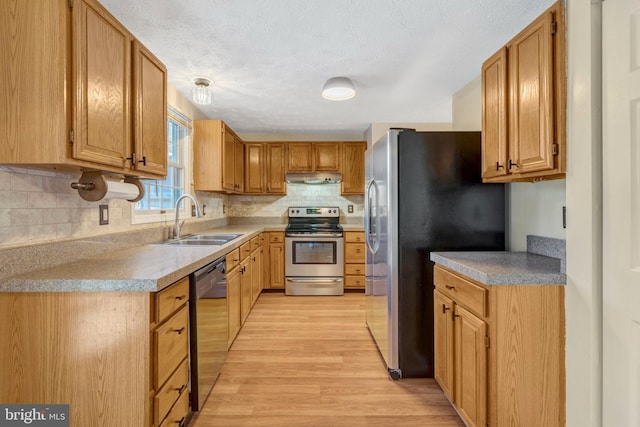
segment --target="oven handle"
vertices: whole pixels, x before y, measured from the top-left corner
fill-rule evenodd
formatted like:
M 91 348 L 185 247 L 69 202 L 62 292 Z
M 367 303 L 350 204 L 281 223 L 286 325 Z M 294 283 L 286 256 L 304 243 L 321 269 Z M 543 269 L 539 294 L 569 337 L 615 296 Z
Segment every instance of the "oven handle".
M 342 279 L 331 279 L 315 278 L 311 278 L 299 279 L 301 280 L 296 279 L 286 278 L 286 281 L 294 283 L 299 283 L 320 282 L 340 282 L 344 280 Z

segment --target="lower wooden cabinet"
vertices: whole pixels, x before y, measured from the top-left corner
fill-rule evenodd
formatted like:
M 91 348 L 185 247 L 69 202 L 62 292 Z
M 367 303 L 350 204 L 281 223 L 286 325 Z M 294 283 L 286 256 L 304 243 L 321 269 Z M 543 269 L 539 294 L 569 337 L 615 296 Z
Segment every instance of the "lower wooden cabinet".
M 241 281 L 239 268 L 237 267 L 232 270 L 227 272 L 227 294 L 228 316 L 228 345 L 230 348 L 240 330 L 241 324 Z
M 364 236 L 364 231 L 346 231 L 344 235 L 344 285 L 345 289 L 365 289 L 365 273 L 366 251 Z
M 285 274 L 284 270 L 285 266 L 284 245 L 284 232 L 269 232 L 269 259 L 270 281 L 270 288 L 280 289 L 284 289 L 285 285 Z
M 251 309 L 252 303 L 252 275 L 250 257 L 248 256 L 242 260 L 239 269 L 240 274 L 241 304 L 241 326 L 245 322 Z
M 565 368 L 564 285 L 502 285 L 486 286 L 437 265 L 434 269 L 434 351 L 435 379 L 456 408 L 468 426 L 565 426 Z

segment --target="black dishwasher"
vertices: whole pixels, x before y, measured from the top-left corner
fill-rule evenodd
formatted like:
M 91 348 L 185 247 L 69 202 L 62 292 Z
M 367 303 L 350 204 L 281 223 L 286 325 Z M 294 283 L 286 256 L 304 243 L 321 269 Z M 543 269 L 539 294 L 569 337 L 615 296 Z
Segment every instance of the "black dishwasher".
M 202 408 L 212 388 L 220 373 L 227 356 L 228 344 L 228 318 L 227 299 L 226 268 L 225 257 L 221 257 L 190 275 L 190 334 L 191 382 L 191 410 L 195 412 Z

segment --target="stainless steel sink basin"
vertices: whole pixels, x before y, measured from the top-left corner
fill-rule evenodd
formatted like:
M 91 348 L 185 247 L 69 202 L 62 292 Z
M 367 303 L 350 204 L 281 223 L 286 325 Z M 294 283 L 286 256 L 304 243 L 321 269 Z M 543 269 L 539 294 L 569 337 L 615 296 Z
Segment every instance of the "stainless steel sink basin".
M 221 246 L 241 236 L 243 234 L 200 234 L 196 235 L 189 235 L 177 240 L 169 240 L 158 243 L 160 244 L 187 246 Z

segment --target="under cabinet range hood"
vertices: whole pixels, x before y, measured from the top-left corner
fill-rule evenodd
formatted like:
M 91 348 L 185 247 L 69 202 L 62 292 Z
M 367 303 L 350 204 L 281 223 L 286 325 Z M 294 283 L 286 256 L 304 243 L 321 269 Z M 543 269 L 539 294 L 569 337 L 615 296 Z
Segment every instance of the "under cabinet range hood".
M 340 173 L 315 172 L 316 173 L 306 172 L 288 172 L 285 177 L 287 183 L 301 183 L 314 185 L 321 184 L 337 184 L 342 181 L 342 177 Z

